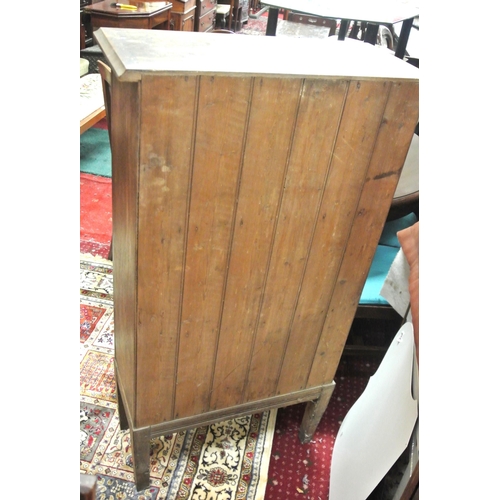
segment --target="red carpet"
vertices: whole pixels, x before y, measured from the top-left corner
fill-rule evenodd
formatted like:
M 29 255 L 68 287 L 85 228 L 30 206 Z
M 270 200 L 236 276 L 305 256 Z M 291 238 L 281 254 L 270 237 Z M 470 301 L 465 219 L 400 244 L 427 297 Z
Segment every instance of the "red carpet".
M 368 383 L 368 379 L 377 369 L 379 361 L 350 358 L 343 358 L 338 369 L 335 388 L 329 405 L 322 418 L 311 443 L 302 445 L 298 438 L 298 434 L 304 410 L 305 404 L 294 405 L 278 411 L 268 476 L 265 500 L 328 500 L 331 456 L 335 439 L 341 423 L 350 408 L 361 394 Z
M 107 123 L 106 118 L 104 118 L 102 119 L 93 126 L 96 128 L 107 130 Z
M 112 210 L 111 187 L 111 179 L 108 178 L 82 173 L 80 175 L 80 253 L 89 253 L 107 258 L 109 253 L 112 230 Z

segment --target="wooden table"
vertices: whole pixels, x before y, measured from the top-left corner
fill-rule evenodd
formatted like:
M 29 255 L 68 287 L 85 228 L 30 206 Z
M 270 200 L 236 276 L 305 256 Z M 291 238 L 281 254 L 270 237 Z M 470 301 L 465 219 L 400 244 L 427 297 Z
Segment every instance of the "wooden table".
M 366 22 L 368 25 L 365 37 L 365 42 L 375 44 L 378 31 L 380 25 L 392 25 L 403 22 L 395 56 L 403 59 L 414 18 L 419 15 L 419 8 L 415 2 L 407 0 L 284 0 L 267 0 L 262 3 L 270 7 L 266 35 L 271 36 L 276 35 L 277 22 L 279 9 L 289 10 L 321 17 L 342 20 L 338 36 L 338 40 L 344 40 L 350 21 Z
M 118 3 L 136 6 L 138 10 L 132 10 L 114 7 L 115 1 L 111 0 L 104 0 L 101 2 L 95 3 L 84 8 L 84 11 L 90 15 L 91 19 L 92 30 L 95 31 L 99 28 L 104 27 L 129 28 L 142 29 L 169 29 L 172 3 L 167 1 L 153 2 L 145 2 L 133 0 L 124 0 Z

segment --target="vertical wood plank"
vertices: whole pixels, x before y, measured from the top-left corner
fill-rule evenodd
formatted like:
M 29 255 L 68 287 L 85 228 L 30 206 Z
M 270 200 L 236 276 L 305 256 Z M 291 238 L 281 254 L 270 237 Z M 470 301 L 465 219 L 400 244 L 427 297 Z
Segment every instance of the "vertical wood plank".
M 111 109 L 123 111 L 123 117 L 114 123 L 111 131 L 112 171 L 113 249 L 113 286 L 115 345 L 115 364 L 120 372 L 121 390 L 126 396 L 131 414 L 134 415 L 136 402 L 136 353 L 137 295 L 136 291 L 137 281 L 137 247 L 136 243 L 138 182 L 139 135 L 138 124 L 139 102 L 138 83 L 122 83 L 112 80 Z
M 272 256 L 267 276 L 263 303 L 260 313 L 248 380 L 247 400 L 258 400 L 274 395 L 293 317 L 299 294 L 309 249 L 335 141 L 347 88 L 347 81 L 331 81 L 311 80 L 304 83 L 294 138 L 278 221 Z M 309 366 L 305 366 L 304 376 L 308 376 Z M 296 364 L 297 371 L 303 367 Z
M 173 418 L 179 325 L 185 255 L 186 221 L 191 180 L 193 131 L 197 98 L 197 78 L 192 76 L 160 78 L 145 75 L 142 80 L 142 125 L 140 161 L 139 225 L 138 232 L 138 336 L 137 355 L 138 377 L 137 392 L 141 395 L 137 412 L 137 427 Z
M 308 381 L 309 386 L 316 386 L 333 380 L 358 303 L 392 200 L 418 119 L 418 82 L 399 82 L 391 84 L 391 90 L 363 188 L 335 287 Z
M 201 77 L 200 85 L 196 140 L 189 219 L 185 280 L 184 287 L 177 381 L 175 415 L 178 418 L 206 412 L 209 407 L 210 390 L 218 342 L 218 336 L 228 257 L 242 156 L 251 86 L 251 78 Z
M 338 138 L 334 149 L 332 166 L 326 185 L 308 259 L 307 265 L 278 386 L 278 394 L 303 389 L 308 386 L 308 374 L 315 355 L 317 343 L 321 333 L 342 259 L 343 253 L 375 143 L 377 131 L 381 121 L 390 85 L 379 81 L 351 81 L 341 120 Z
M 269 260 L 279 201 L 297 113 L 297 108 L 302 81 L 298 79 L 257 78 L 254 85 L 237 211 L 229 268 L 211 403 L 211 409 L 226 407 L 243 401 L 247 374 L 260 301 Z

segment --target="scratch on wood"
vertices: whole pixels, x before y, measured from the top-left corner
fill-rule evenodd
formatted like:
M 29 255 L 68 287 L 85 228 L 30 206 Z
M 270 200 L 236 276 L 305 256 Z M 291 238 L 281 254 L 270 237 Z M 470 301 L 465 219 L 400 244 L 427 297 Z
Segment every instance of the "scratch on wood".
M 382 173 L 377 175 L 372 178 L 375 180 L 376 180 L 388 177 L 395 175 L 397 175 L 401 172 L 399 170 L 397 171 L 391 171 Z

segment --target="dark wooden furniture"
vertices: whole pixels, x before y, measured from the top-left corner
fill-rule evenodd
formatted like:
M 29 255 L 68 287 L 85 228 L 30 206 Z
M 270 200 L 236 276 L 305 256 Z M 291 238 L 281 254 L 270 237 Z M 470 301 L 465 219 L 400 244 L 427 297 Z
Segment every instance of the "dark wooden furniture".
M 81 50 L 88 46 L 92 43 L 90 17 L 85 13 L 84 8 L 88 5 L 92 3 L 91 0 L 80 0 L 80 48 Z
M 96 500 L 97 484 L 97 477 L 93 475 L 80 474 L 80 500 Z
M 197 0 L 172 0 L 173 5 L 171 13 L 171 29 L 178 31 L 194 31 L 197 17 Z
M 309 57 L 324 50 L 324 40 L 234 36 L 230 38 L 207 33 L 102 28 L 95 35 L 112 70 L 113 253 L 114 269 L 115 368 L 121 427 L 130 429 L 137 489 L 148 487 L 150 438 L 288 404 L 308 402 L 299 435 L 303 443 L 310 440 L 333 392 L 335 373 L 418 118 L 418 69 L 365 44 L 329 44 L 328 59 Z M 260 54 L 258 58 L 240 58 L 251 52 Z M 214 58 L 212 54 L 224 52 L 225 58 Z
M 199 32 L 204 32 L 211 31 L 215 28 L 216 16 L 217 0 L 196 0 L 197 10 L 195 25 L 195 30 Z
M 241 24 L 238 28 L 238 30 L 242 28 L 244 23 L 246 23 L 249 19 L 249 0 L 239 0 L 239 4 L 241 11 Z
M 405 488 L 401 495 L 400 500 L 419 500 L 419 462 L 417 462 L 411 476 L 408 481 Z
M 242 6 L 240 0 L 218 0 L 218 4 L 222 4 L 229 5 L 230 9 L 228 18 L 227 27 L 231 30 L 236 32 L 240 30 L 242 25 Z
M 376 2 L 368 0 L 264 0 L 263 4 L 270 7 L 269 11 L 266 35 L 275 37 L 279 10 L 283 9 L 334 20 L 341 20 L 338 35 L 339 40 L 344 41 L 350 21 L 357 21 L 366 23 L 366 31 L 364 41 L 372 45 L 376 43 L 379 26 L 384 25 L 392 25 L 398 23 L 402 23 L 401 31 L 395 53 L 396 57 L 403 59 L 414 18 L 419 15 L 419 9 L 416 2 L 404 0 L 380 0 Z
M 136 6 L 137 10 L 120 9 L 113 6 L 115 0 L 103 0 L 102 2 L 98 2 L 84 7 L 84 12 L 90 15 L 90 18 L 93 32 L 102 27 L 131 28 L 140 29 L 161 29 L 168 30 L 170 26 L 170 20 L 172 3 L 167 1 L 153 2 L 147 2 L 132 0 L 125 0 L 121 3 Z
M 331 34 L 335 34 L 337 24 L 335 20 L 330 18 L 321 17 L 297 12 L 288 12 L 287 10 L 285 19 L 291 22 L 295 22 L 307 25 L 327 27 L 330 28 Z

